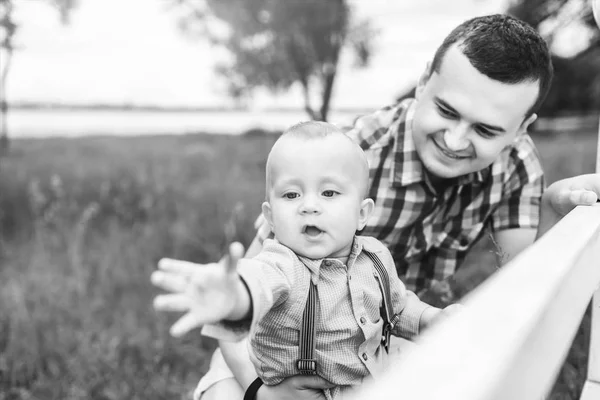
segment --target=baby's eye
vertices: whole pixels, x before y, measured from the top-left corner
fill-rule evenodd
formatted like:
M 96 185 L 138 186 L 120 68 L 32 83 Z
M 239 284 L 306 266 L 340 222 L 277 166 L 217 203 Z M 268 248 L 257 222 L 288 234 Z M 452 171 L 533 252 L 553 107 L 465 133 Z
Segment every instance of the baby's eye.
M 326 190 L 321 194 L 325 197 L 333 197 L 338 194 L 339 194 L 339 192 L 332 190 Z
M 298 193 L 292 192 L 288 192 L 283 195 L 284 198 L 289 199 L 296 199 L 299 195 Z

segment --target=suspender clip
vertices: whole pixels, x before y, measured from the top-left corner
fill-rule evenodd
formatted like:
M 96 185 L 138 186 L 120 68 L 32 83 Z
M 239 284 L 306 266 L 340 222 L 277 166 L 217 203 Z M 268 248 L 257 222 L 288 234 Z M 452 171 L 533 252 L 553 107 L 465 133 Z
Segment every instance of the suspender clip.
M 317 371 L 317 363 L 316 359 L 298 359 L 297 362 L 297 367 L 301 374 L 306 375 L 316 375 Z

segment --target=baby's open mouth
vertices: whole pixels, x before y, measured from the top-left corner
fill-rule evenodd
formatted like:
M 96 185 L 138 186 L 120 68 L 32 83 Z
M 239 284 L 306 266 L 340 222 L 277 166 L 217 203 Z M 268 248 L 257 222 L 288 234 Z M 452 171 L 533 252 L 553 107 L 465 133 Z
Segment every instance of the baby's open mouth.
M 303 233 L 311 237 L 315 237 L 322 233 L 323 231 L 317 227 L 316 226 L 308 225 L 303 228 Z

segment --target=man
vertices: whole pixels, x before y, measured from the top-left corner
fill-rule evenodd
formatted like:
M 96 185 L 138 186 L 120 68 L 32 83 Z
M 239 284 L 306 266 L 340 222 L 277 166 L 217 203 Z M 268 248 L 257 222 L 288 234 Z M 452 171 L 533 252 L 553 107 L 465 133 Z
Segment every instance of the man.
M 348 135 L 366 151 L 370 165 L 370 197 L 375 200 L 376 208 L 362 234 L 376 237 L 386 244 L 394 256 L 398 273 L 409 289 L 417 291 L 450 277 L 456 272 L 466 254 L 487 228 L 491 229 L 499 246 L 506 255 L 503 261 L 508 261 L 542 235 L 576 205 L 592 205 L 600 194 L 600 175 L 585 175 L 557 182 L 544 191 L 543 173 L 537 152 L 526 130 L 537 118 L 535 113 L 547 94 L 552 78 L 552 65 L 546 44 L 534 29 L 513 18 L 501 14 L 470 19 L 454 29 L 443 42 L 419 82 L 414 98 L 358 119 Z M 317 388 L 327 387 L 326 383 L 310 377 L 294 377 L 275 387 L 260 387 L 257 399 L 286 398 L 322 398 Z M 207 389 L 201 399 L 224 398 L 241 398 L 242 388 L 232 379 L 229 370 L 217 367 L 224 361 L 217 353 L 210 371 L 200 384 L 200 391 Z M 254 378 L 243 344 L 222 343 L 221 350 L 244 389 Z M 186 332 L 195 327 L 193 321 L 184 319 L 178 330 Z

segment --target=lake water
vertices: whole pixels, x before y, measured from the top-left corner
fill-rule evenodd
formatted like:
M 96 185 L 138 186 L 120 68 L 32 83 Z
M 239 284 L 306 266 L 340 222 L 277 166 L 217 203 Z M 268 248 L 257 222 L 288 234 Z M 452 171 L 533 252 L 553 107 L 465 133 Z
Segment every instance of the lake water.
M 203 132 L 225 134 L 240 134 L 252 128 L 261 128 L 271 130 L 280 130 L 300 121 L 308 119 L 307 114 L 301 111 L 284 111 L 280 112 L 266 111 L 190 112 L 113 111 L 63 110 L 10 110 L 8 117 L 9 134 L 14 138 L 37 138 L 55 136 L 72 137 L 94 135 L 134 136 L 143 135 L 170 134 L 181 134 Z M 361 114 L 357 111 L 331 112 L 330 121 L 344 125 L 351 124 L 356 116 Z
M 196 133 L 201 132 L 223 134 L 240 134 L 254 128 L 261 128 L 269 130 L 281 130 L 300 121 L 308 119 L 306 113 L 300 111 L 277 111 L 177 112 L 128 111 L 50 110 L 11 110 L 8 117 L 9 135 L 14 138 L 39 138 L 56 136 L 69 137 L 100 135 L 129 136 Z M 598 115 L 586 117 L 571 117 L 552 119 L 544 119 L 536 122 L 536 129 L 565 132 L 581 129 L 598 131 Z M 352 110 L 350 111 L 332 111 L 329 118 L 330 122 L 342 125 L 351 125 L 357 116 L 368 113 L 370 110 Z

